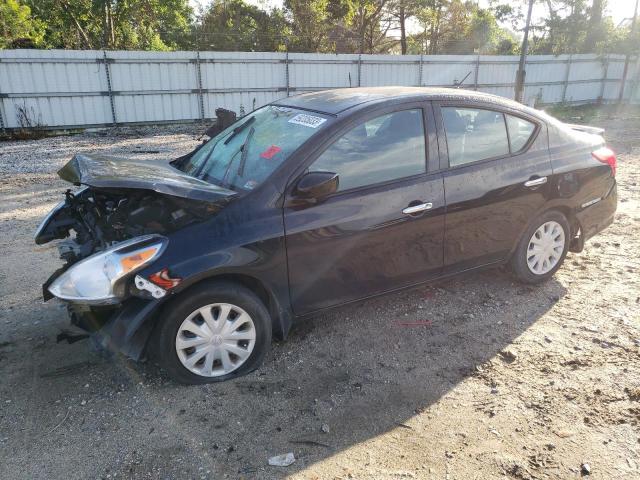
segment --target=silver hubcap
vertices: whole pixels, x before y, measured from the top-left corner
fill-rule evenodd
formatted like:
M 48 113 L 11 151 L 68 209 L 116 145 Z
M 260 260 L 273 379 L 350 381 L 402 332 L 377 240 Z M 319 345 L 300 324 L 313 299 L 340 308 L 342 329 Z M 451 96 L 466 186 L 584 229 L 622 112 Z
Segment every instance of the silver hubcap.
M 563 253 L 565 244 L 565 236 L 564 231 L 561 225 L 554 221 L 550 221 L 541 225 L 533 234 L 529 242 L 527 252 L 527 263 L 531 272 L 538 275 L 542 275 L 547 273 L 557 265 Z
M 175 343 L 177 355 L 184 367 L 197 375 L 211 377 L 225 375 L 239 368 L 249 357 L 255 345 L 256 333 L 255 326 L 249 314 L 239 307 L 225 303 L 217 303 L 204 306 L 191 313 L 182 323 L 178 330 Z

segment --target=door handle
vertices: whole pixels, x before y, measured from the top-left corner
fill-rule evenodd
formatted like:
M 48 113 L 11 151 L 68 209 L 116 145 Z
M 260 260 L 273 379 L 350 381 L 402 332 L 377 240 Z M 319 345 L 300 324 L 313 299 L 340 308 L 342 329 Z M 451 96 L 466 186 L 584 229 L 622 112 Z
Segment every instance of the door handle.
M 542 185 L 547 183 L 547 177 L 545 176 L 546 177 L 541 177 L 529 180 L 524 183 L 525 188 L 526 187 L 533 187 Z
M 433 203 L 427 202 L 429 203 L 424 203 L 407 207 L 402 210 L 402 213 L 405 214 L 410 215 L 429 210 L 433 207 Z

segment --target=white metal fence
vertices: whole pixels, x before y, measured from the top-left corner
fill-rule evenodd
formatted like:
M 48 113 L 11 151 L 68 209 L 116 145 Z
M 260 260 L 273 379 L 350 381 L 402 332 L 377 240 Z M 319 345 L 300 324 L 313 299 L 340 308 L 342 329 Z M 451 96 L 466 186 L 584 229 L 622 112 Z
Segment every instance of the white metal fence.
M 133 123 L 153 123 L 191 121 L 212 118 L 217 107 L 246 112 L 283 97 L 309 91 L 340 87 L 393 85 L 452 86 L 461 83 L 463 88 L 474 89 L 508 97 L 513 97 L 518 57 L 464 55 L 410 56 L 337 54 L 220 52 L 188 52 L 4 50 L 0 53 L 0 129 L 21 127 L 21 115 L 48 128 L 70 128 Z M 563 55 L 559 56 L 531 56 L 527 58 L 525 100 L 529 104 L 616 102 L 620 91 L 624 59 L 622 55 Z M 640 103 L 640 62 L 638 57 L 631 59 L 623 101 Z

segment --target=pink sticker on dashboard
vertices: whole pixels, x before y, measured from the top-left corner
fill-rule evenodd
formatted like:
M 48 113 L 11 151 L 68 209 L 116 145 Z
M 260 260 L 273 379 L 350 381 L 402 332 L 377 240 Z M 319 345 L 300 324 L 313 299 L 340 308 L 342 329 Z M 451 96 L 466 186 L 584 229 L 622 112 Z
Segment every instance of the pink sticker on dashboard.
M 272 145 L 260 154 L 260 157 L 266 159 L 271 159 L 278 153 L 282 150 L 279 146 Z

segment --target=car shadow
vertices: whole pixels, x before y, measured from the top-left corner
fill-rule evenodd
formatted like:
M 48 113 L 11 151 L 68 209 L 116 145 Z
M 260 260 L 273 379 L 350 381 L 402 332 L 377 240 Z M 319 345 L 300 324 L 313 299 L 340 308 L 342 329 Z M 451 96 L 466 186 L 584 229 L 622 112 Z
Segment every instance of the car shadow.
M 188 387 L 172 383 L 152 363 L 134 364 L 119 357 L 104 359 L 88 352 L 86 341 L 67 345 L 47 343 L 34 347 L 36 355 L 30 368 L 11 366 L 24 351 L 7 352 L 2 361 L 2 371 L 14 402 L 29 402 L 28 423 L 49 434 L 16 436 L 6 451 L 7 473 L 16 472 L 20 462 L 27 462 L 30 477 L 45 472 L 52 478 L 71 469 L 81 477 L 120 473 L 130 477 L 157 470 L 163 477 L 276 478 L 295 473 L 351 447 L 397 428 L 411 429 L 411 419 L 433 405 L 464 380 L 475 375 L 487 384 L 487 396 L 492 396 L 489 371 L 493 362 L 514 362 L 508 350 L 517 338 L 541 317 L 567 292 L 556 279 L 536 287 L 517 284 L 509 274 L 492 269 L 343 307 L 297 324 L 286 341 L 273 343 L 273 351 L 262 368 L 242 378 L 223 383 Z M 267 466 L 267 457 L 294 451 L 297 461 L 285 469 Z M 87 445 L 99 445 L 99 458 L 87 462 L 82 454 Z M 36 453 L 46 448 L 56 464 L 39 464 Z M 65 325 L 62 313 L 54 321 L 58 329 Z M 65 409 L 72 413 L 62 420 Z

